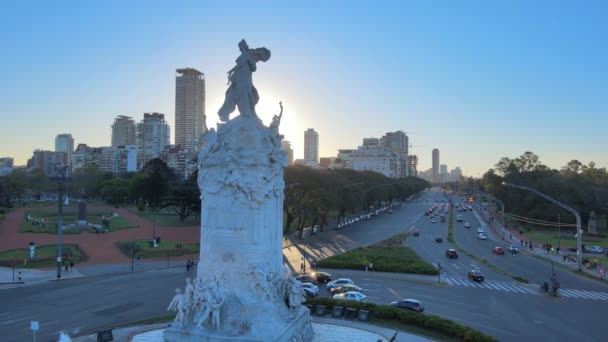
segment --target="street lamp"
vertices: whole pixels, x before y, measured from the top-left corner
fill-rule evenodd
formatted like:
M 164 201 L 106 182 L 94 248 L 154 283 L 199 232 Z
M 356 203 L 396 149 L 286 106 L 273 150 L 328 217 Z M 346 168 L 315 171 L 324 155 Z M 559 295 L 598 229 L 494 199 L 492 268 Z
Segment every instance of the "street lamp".
M 65 179 L 68 166 L 66 165 L 61 165 L 56 168 L 60 170 L 60 175 L 58 183 L 58 208 L 57 231 L 57 259 L 56 257 L 57 265 L 57 278 L 61 278 L 62 264 L 62 230 L 63 220 L 62 216 L 63 212 L 64 197 L 64 187 L 63 183 Z
M 567 205 L 562 203 L 547 195 L 540 192 L 535 189 L 529 187 L 502 182 L 503 185 L 511 187 L 529 191 L 567 210 L 573 214 L 576 218 L 577 232 L 577 253 L 578 271 L 582 271 L 582 237 L 581 220 L 580 216 L 577 211 Z

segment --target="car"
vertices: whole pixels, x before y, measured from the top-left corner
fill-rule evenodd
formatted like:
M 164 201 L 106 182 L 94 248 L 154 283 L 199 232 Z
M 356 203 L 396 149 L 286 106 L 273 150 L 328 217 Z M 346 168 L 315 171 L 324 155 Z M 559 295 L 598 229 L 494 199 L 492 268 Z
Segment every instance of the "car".
M 303 275 L 297 276 L 296 279 L 297 280 L 303 283 L 309 283 L 316 284 L 317 282 L 317 278 L 311 275 L 305 274 Z
M 484 281 L 484 277 L 480 270 L 472 270 L 468 272 L 468 278 L 471 280 L 478 282 L 482 282 Z
M 454 249 L 447 249 L 445 255 L 446 253 L 446 257 L 450 258 L 454 258 L 457 259 L 458 257 L 457 251 Z
M 515 245 L 511 245 L 506 249 L 510 252 L 514 254 L 519 252 L 519 247 Z
M 462 222 L 463 220 L 463 216 L 461 215 L 457 215 L 457 220 L 456 218 L 457 222 Z
M 485 234 L 483 233 L 479 233 L 481 234 L 478 234 L 478 239 L 481 240 L 487 240 L 488 238 L 489 237 Z
M 395 301 L 390 304 L 390 305 L 394 307 L 401 308 L 417 312 L 423 312 L 424 308 L 423 304 L 419 301 L 415 299 L 403 299 L 405 300 Z
M 339 279 L 332 281 L 328 282 L 326 285 L 327 289 L 330 290 L 335 287 L 354 284 L 352 280 L 347 278 L 339 278 Z
M 591 247 L 586 247 L 585 250 L 586 252 L 595 253 L 601 254 L 604 253 L 604 248 L 603 248 L 599 246 L 589 246 Z
M 390 214 L 392 214 L 393 213 L 392 209 L 389 209 L 388 212 Z
M 306 283 L 302 283 L 302 285 L 303 289 L 307 289 L 312 292 L 314 293 L 314 295 L 318 294 L 319 289 L 318 286 L 317 286 L 313 284 L 308 282 Z
M 470 228 L 471 226 L 469 222 L 465 222 L 464 227 L 466 228 Z
M 365 302 L 367 297 L 367 296 L 364 295 L 358 292 L 353 291 L 349 291 L 349 292 L 337 294 L 332 297 L 334 299 L 351 300 L 349 301 Z
M 436 223 L 436 219 L 434 217 L 430 219 L 431 224 L 432 223 Z
M 332 276 L 330 273 L 324 272 L 314 272 L 311 274 L 316 280 L 316 281 L 312 283 L 323 283 L 325 284 L 331 281 L 332 280 Z
M 493 252 L 494 254 L 499 255 L 504 255 L 505 253 L 504 248 L 502 247 L 496 246 L 495 248 L 494 246 Z
M 485 229 L 481 227 L 480 226 L 477 230 L 477 233 L 486 233 Z
M 420 236 L 420 234 L 419 230 L 414 230 L 412 235 L 415 236 Z
M 363 289 L 353 284 L 349 284 L 351 285 L 345 285 L 332 288 L 330 291 L 333 294 L 345 293 L 350 291 L 359 292 L 363 292 Z
M 436 242 L 441 243 L 443 242 L 443 240 L 441 236 L 436 236 L 435 239 Z
M 317 293 L 312 290 L 309 288 L 303 288 L 303 292 L 306 298 L 307 297 L 316 297 Z

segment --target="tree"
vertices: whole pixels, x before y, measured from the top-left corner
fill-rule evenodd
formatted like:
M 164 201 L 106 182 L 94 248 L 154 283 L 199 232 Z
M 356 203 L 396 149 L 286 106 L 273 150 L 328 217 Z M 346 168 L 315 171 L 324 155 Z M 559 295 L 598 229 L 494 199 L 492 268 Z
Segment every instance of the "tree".
M 31 189 L 35 198 L 40 199 L 42 192 L 53 190 L 53 184 L 50 180 L 46 175 L 43 170 L 39 168 L 35 168 L 28 173 L 27 178 L 27 185 L 29 189 Z
M 69 185 L 72 189 L 72 193 L 82 197 L 94 197 L 99 196 L 99 186 L 102 181 L 109 179 L 108 174 L 103 172 L 96 166 L 86 166 L 88 167 L 79 168 L 74 171 L 72 176 L 72 180 Z
M 145 164 L 141 172 L 147 176 L 143 181 L 143 188 L 142 197 L 150 207 L 157 207 L 161 205 L 163 197 L 164 197 L 168 194 L 170 182 L 174 180 L 174 176 L 170 168 L 162 160 L 155 158 Z
M 13 172 L 5 176 L 0 177 L 0 205 L 8 207 L 12 207 L 12 201 L 15 199 L 21 199 L 25 191 L 26 187 L 26 176 L 24 172 L 20 171 L 13 171 Z
M 197 178 L 190 177 L 189 179 L 173 184 L 170 189 L 169 194 L 164 200 L 162 206 L 164 208 L 168 208 L 179 216 L 180 221 L 184 221 L 193 213 L 199 213 L 201 209 L 200 191 L 197 182 L 194 180 Z
M 115 205 L 120 205 L 125 203 L 128 197 L 129 193 L 129 188 L 130 184 L 128 180 L 121 178 L 113 178 L 113 179 L 102 181 L 99 187 L 99 191 L 103 199 L 109 203 Z

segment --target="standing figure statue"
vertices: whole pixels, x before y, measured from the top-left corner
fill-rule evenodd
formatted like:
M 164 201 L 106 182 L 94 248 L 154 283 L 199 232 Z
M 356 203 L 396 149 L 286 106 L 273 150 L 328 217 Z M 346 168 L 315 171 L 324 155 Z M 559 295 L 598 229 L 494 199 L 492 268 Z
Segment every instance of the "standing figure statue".
M 180 326 L 183 326 L 186 314 L 186 299 L 180 288 L 175 289 L 176 294 L 173 299 L 168 306 L 167 311 L 176 311 L 177 313 L 175 319 L 175 323 Z
M 226 123 L 229 119 L 229 115 L 237 108 L 242 116 L 257 117 L 255 110 L 255 106 L 259 100 L 259 96 L 257 91 L 252 82 L 252 73 L 256 71 L 256 62 L 261 61 L 265 62 L 270 59 L 271 51 L 265 48 L 250 49 L 245 40 L 241 40 L 238 44 L 241 54 L 236 60 L 236 66 L 231 69 L 228 73 L 228 90 L 226 91 L 224 103 L 218 112 L 221 121 Z
M 272 121 L 270 125 L 270 127 L 278 136 L 279 132 L 278 128 L 279 129 L 281 118 L 282 118 L 283 110 L 282 102 L 279 102 L 280 110 L 280 111 L 279 115 L 274 115 Z

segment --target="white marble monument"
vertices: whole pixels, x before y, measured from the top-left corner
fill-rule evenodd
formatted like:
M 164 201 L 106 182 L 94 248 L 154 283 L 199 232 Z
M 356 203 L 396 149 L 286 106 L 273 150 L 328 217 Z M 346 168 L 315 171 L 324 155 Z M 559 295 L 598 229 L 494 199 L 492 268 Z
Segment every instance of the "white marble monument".
M 199 154 L 199 182 L 202 204 L 200 254 L 197 279 L 187 278 L 185 290 L 178 289 L 168 309 L 177 312 L 176 320 L 164 333 L 165 341 L 312 341 L 313 330 L 308 309 L 301 304 L 304 300 L 301 284 L 292 277 L 282 263 L 282 228 L 284 189 L 283 168 L 287 166 L 286 157 L 281 149 L 279 132 L 280 116 L 276 116 L 270 127 L 266 127 L 257 116 L 255 109 L 259 96 L 252 82 L 252 74 L 256 69 L 256 63 L 270 59 L 270 51 L 264 48 L 251 49 L 243 39 L 239 44 L 241 55 L 237 58 L 235 67 L 228 72 L 229 85 L 225 101 L 218 114 L 222 122 L 217 132 L 210 130 L 203 139 L 204 148 Z M 237 107 L 240 115 L 230 120 L 230 115 Z

